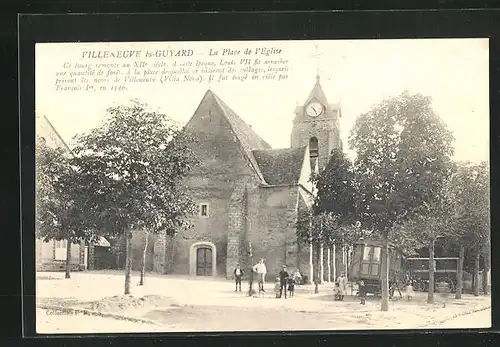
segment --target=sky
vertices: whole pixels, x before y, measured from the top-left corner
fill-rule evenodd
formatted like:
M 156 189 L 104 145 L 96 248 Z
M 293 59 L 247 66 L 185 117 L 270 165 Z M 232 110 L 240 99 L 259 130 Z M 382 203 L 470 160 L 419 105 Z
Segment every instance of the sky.
M 478 162 L 489 158 L 489 56 L 487 39 L 409 39 L 403 40 L 261 41 L 215 42 L 83 43 L 40 43 L 36 45 L 35 86 L 36 112 L 47 117 L 71 148 L 73 136 L 98 126 L 106 114 L 106 108 L 127 102 L 135 98 L 147 103 L 150 108 L 163 112 L 183 125 L 190 119 L 208 88 L 223 100 L 265 140 L 274 148 L 289 147 L 294 108 L 304 103 L 314 85 L 317 71 L 321 78 L 321 85 L 330 103 L 340 102 L 342 107 L 341 136 L 350 157 L 356 155 L 346 146 L 349 132 L 358 116 L 386 98 L 399 95 L 404 90 L 433 97 L 433 107 L 455 136 L 455 160 Z M 209 57 L 209 49 L 246 49 L 259 47 L 278 48 L 282 50 L 280 58 L 288 60 L 289 78 L 282 81 L 230 81 L 203 83 L 138 84 L 124 92 L 59 92 L 55 90 L 55 74 L 65 62 L 82 62 L 81 55 L 84 50 L 133 48 L 142 49 L 193 49 L 196 59 L 220 61 L 220 57 Z

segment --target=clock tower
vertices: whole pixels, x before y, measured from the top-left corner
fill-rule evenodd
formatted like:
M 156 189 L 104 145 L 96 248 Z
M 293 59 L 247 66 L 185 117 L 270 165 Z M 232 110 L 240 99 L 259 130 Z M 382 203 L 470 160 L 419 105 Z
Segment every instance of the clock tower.
M 340 137 L 340 129 L 339 120 L 341 116 L 341 109 L 339 104 L 330 104 L 327 99 L 320 84 L 319 74 L 316 78 L 316 82 L 313 88 L 304 104 L 296 107 L 291 136 L 291 148 L 297 148 L 309 145 L 312 170 L 322 170 L 328 162 L 332 150 L 336 148 L 342 149 L 342 143 Z

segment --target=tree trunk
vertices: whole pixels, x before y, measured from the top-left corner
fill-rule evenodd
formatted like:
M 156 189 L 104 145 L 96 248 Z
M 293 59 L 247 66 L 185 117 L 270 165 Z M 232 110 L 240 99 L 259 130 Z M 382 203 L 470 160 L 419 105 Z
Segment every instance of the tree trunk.
M 486 268 L 484 268 L 483 271 L 482 291 L 484 295 L 487 295 L 488 293 L 488 269 Z
M 484 261 L 483 280 L 483 292 L 485 295 L 489 294 L 488 282 L 489 272 L 491 267 L 490 264 L 491 259 L 490 258 L 490 248 L 486 246 L 483 246 L 483 257 Z
M 349 246 L 347 245 L 344 246 L 345 258 L 345 263 L 344 270 L 347 277 L 348 270 L 349 258 Z
M 328 246 L 327 251 L 327 279 L 328 283 L 331 283 L 331 248 L 332 247 Z
M 125 296 L 130 294 L 130 290 L 131 268 L 131 233 L 128 227 L 125 231 L 125 243 L 126 241 L 125 248 L 125 288 L 124 292 Z
M 336 246 L 337 245 L 333 244 L 332 251 L 332 256 L 333 260 L 332 263 L 333 267 L 332 271 L 333 279 L 334 283 L 337 279 L 336 262 Z
M 479 296 L 479 268 L 480 252 L 478 251 L 475 256 L 474 273 L 474 285 L 473 292 L 474 296 Z
M 461 299 L 462 295 L 463 287 L 463 265 L 464 259 L 465 249 L 463 245 L 461 245 L 459 251 L 459 257 L 457 269 L 457 283 L 455 297 L 457 299 Z
M 323 284 L 324 280 L 324 257 L 323 246 L 321 243 L 319 246 L 319 284 Z
M 252 246 L 250 241 L 248 241 L 248 253 L 250 265 L 249 266 L 248 273 L 249 285 L 248 296 L 252 297 L 253 295 L 253 287 L 254 275 L 253 268 L 254 264 L 253 259 L 253 255 Z
M 146 258 L 147 254 L 148 242 L 149 235 L 147 231 L 145 231 L 145 240 L 142 258 L 142 263 L 140 277 L 140 281 L 139 285 L 144 285 L 144 281 L 146 265 Z
M 434 293 L 435 283 L 434 276 L 435 272 L 434 263 L 434 245 L 435 241 L 431 239 L 429 246 L 429 275 L 428 294 L 427 303 L 432 304 L 434 303 Z
M 316 267 L 314 284 L 315 286 L 314 292 L 315 294 L 319 293 L 319 289 L 318 287 L 320 280 L 320 265 L 319 267 L 320 261 L 320 245 L 318 244 L 316 248 L 317 248 L 316 255 L 316 262 L 315 267 Z
M 314 282 L 314 275 L 313 256 L 313 247 L 312 243 L 309 243 L 309 273 L 308 284 L 313 284 Z
M 68 279 L 72 276 L 70 276 L 71 256 L 71 243 L 69 239 L 67 241 L 66 257 L 65 272 L 65 278 Z
M 381 294 L 382 298 L 381 303 L 381 311 L 388 311 L 389 307 L 389 268 L 388 270 L 389 263 L 388 259 L 389 255 L 388 236 L 387 231 L 383 231 L 383 245 L 381 254 L 382 258 L 381 271 Z

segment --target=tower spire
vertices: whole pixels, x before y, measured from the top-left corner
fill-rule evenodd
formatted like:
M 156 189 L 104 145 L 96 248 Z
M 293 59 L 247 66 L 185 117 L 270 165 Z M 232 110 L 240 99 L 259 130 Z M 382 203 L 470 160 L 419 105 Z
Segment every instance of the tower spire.
M 319 52 L 319 46 L 317 45 L 315 45 L 315 52 L 313 55 L 313 56 L 316 60 L 316 71 L 317 69 L 316 78 L 316 82 L 319 83 L 320 79 L 320 72 L 319 65 L 320 65 L 319 61 L 319 57 L 323 55 L 320 53 Z

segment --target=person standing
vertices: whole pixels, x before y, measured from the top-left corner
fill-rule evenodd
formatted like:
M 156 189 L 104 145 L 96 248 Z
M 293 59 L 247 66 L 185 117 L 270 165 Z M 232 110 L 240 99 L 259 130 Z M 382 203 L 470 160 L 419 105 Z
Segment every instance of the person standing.
M 281 271 L 279 272 L 280 286 L 280 297 L 284 294 L 285 300 L 287 297 L 287 284 L 289 276 L 288 272 L 286 270 L 286 265 L 283 265 L 283 267 Z
M 253 269 L 254 272 L 257 273 L 259 289 L 259 292 L 264 292 L 265 294 L 264 286 L 265 278 L 267 271 L 263 258 L 261 258 L 258 264 L 255 265 Z
M 338 277 L 337 282 L 339 287 L 340 301 L 343 301 L 345 294 L 346 296 L 347 288 L 347 279 L 344 272 L 341 272 L 340 276 Z
M 288 288 L 289 296 L 292 297 L 294 296 L 295 286 L 295 280 L 293 276 L 288 279 Z
M 244 270 L 240 268 L 240 266 L 238 263 L 235 268 L 233 274 L 234 274 L 236 289 L 235 287 L 235 291 L 238 291 L 238 287 L 239 287 L 239 291 L 241 291 L 241 283 L 242 277 L 244 274 Z
M 410 301 L 414 295 L 414 289 L 413 285 L 411 281 L 409 281 L 405 289 L 405 295 L 408 301 Z
M 362 279 L 359 283 L 359 291 L 360 303 L 363 305 L 365 305 L 366 297 L 366 288 L 365 284 L 363 280 Z
M 294 274 L 294 277 L 295 283 L 297 286 L 301 284 L 302 284 L 302 276 L 298 268 L 297 268 Z

